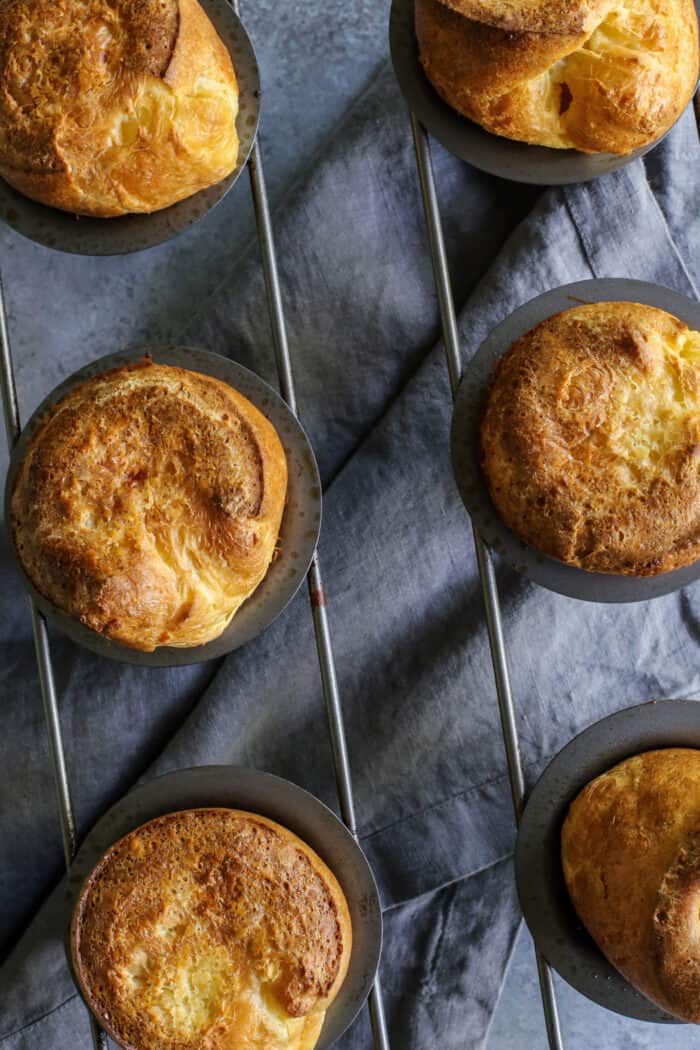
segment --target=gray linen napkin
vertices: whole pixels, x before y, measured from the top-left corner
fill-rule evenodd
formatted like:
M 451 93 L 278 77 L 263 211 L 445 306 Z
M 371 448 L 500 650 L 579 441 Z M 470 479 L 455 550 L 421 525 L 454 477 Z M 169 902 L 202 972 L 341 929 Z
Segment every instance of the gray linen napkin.
M 450 398 L 438 336 L 437 316 L 406 113 L 391 75 L 386 69 L 344 122 L 313 174 L 287 201 L 277 221 L 284 287 L 303 418 L 318 453 L 326 494 L 322 543 L 363 841 L 380 883 L 387 931 L 383 968 L 394 1048 L 483 1048 L 519 922 L 509 861 L 514 833 L 478 580 L 468 523 L 452 479 L 449 457 Z M 245 763 L 287 776 L 334 805 L 333 777 L 308 609 L 302 594 L 263 636 L 218 664 L 182 671 L 147 671 L 111 665 L 57 637 L 54 643 L 68 753 L 82 829 L 139 777 L 208 761 Z M 523 301 L 555 285 L 585 277 L 623 275 L 657 281 L 694 296 L 700 273 L 693 246 L 700 232 L 692 188 L 700 149 L 690 112 L 651 158 L 588 186 L 539 193 L 481 175 L 436 148 L 435 158 L 467 358 L 492 326 Z M 0 800 L 2 933 L 10 950 L 0 976 L 0 1044 L 10 1050 L 88 1047 L 87 1028 L 63 961 L 61 888 L 40 903 L 60 875 L 60 860 L 26 611 L 16 579 L 4 560 L 0 619 L 0 763 L 14 789 Z M 699 588 L 643 605 L 599 608 L 554 596 L 501 567 L 499 575 L 528 778 L 576 731 L 607 712 L 655 696 L 698 693 Z M 253 256 L 227 278 L 183 336 L 273 376 L 260 271 Z M 366 1050 L 372 1043 L 364 1016 L 340 1042 L 344 1050 Z

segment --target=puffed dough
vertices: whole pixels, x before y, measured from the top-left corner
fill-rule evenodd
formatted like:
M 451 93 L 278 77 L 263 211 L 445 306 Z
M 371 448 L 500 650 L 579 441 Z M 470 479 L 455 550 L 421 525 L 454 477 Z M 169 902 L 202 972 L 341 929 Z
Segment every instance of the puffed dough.
M 608 302 L 578 306 L 552 317 L 521 337 L 497 364 L 480 426 L 483 465 L 493 502 L 507 525 L 528 543 L 552 557 L 590 571 L 650 577 L 692 563 L 700 557 L 700 334 L 664 311 L 636 303 Z
M 286 497 L 287 467 L 284 450 L 273 426 L 248 400 L 227 384 L 209 376 L 145 361 L 102 374 L 78 386 L 50 410 L 28 445 L 14 483 L 11 525 L 20 560 L 37 590 L 58 607 L 93 630 L 134 649 L 150 651 L 161 645 L 186 647 L 203 644 L 219 636 L 243 602 L 255 591 L 267 572 L 275 552 Z
M 74 967 L 84 995 L 103 1024 L 127 1050 L 314 1050 L 328 1009 L 338 995 L 348 969 L 352 945 L 351 919 L 344 893 L 331 871 L 310 847 L 290 831 L 264 817 L 236 810 L 206 809 L 168 814 L 140 827 L 113 846 L 94 869 L 83 890 L 74 915 L 71 938 Z
M 106 217 L 162 209 L 224 179 L 236 167 L 239 145 L 237 130 L 238 85 L 229 54 L 197 0 L 0 0 L 0 175 L 23 194 L 55 208 L 84 215 Z
M 647 752 L 628 759 L 588 784 L 572 803 L 562 831 L 562 861 L 568 891 L 579 917 L 608 959 L 638 990 L 667 1011 L 689 1022 L 700 1023 L 700 751 L 680 748 Z
M 668 130 L 691 100 L 698 76 L 698 24 L 693 0 L 591 0 L 587 3 L 537 0 L 514 4 L 511 0 L 415 0 L 415 21 L 421 61 L 429 80 L 449 105 L 490 132 L 512 139 L 554 148 L 574 148 L 582 152 L 625 154 L 653 142 Z

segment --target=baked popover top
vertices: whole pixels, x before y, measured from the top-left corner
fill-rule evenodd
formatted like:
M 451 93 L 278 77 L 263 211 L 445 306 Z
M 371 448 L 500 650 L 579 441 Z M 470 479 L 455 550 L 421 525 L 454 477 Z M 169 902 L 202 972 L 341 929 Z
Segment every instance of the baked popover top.
M 223 179 L 235 168 L 238 154 L 238 85 L 229 54 L 197 0 L 0 0 L 0 175 L 25 195 L 57 208 L 86 215 L 107 217 L 161 209 Z
M 328 1008 L 339 992 L 348 968 L 352 941 L 351 921 L 345 897 L 335 877 L 315 852 L 293 833 L 264 817 L 236 810 L 204 809 L 177 812 L 155 819 L 126 836 L 108 851 L 89 877 L 74 914 L 72 933 L 73 966 L 87 1001 L 111 1034 L 128 1050 L 313 1050 Z
M 700 1023 L 700 940 L 698 936 L 698 913 L 700 909 L 700 751 L 687 748 L 671 748 L 634 755 L 590 782 L 572 802 L 562 830 L 562 861 L 567 888 L 579 917 L 604 954 L 637 989 L 667 1011 L 689 1022 Z
M 95 631 L 134 649 L 151 651 L 158 646 L 196 646 L 216 638 L 265 576 L 275 551 L 286 497 L 287 471 L 285 453 L 273 426 L 249 401 L 229 385 L 209 376 L 145 360 L 104 373 L 79 385 L 50 410 L 30 440 L 15 479 L 11 503 L 13 536 L 21 563 L 37 590 L 62 610 Z
M 552 317 L 521 337 L 497 364 L 480 426 L 483 466 L 493 502 L 508 526 L 528 543 L 556 559 L 593 571 L 644 576 L 665 572 L 690 563 L 700 557 L 700 334 L 664 311 L 636 303 L 606 302 L 575 307 Z
M 627 154 L 654 141 L 667 131 L 690 102 L 698 77 L 698 24 L 693 0 L 558 0 L 550 5 L 543 0 L 513 3 L 503 0 L 415 0 L 416 29 L 422 65 L 433 86 L 449 105 L 494 134 L 532 144 L 597 153 Z

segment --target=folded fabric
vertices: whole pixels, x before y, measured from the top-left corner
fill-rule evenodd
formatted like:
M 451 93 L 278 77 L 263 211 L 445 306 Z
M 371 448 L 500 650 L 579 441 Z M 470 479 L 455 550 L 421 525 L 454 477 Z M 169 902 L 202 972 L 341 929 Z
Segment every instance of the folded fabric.
M 478 577 L 467 518 L 454 485 L 449 458 L 450 396 L 438 332 L 437 310 L 405 105 L 387 68 L 354 108 L 314 171 L 276 217 L 283 284 L 303 422 L 317 451 L 325 486 L 323 554 L 362 838 L 380 884 L 387 932 L 383 967 L 393 1045 L 404 1050 L 482 1048 L 519 921 L 510 864 L 514 830 Z M 284 775 L 335 805 L 332 767 L 309 612 L 302 593 L 266 633 L 217 664 L 183 670 L 149 671 L 107 663 L 56 637 L 54 648 L 68 758 L 82 831 L 138 778 L 193 764 L 234 761 Z M 691 112 L 649 159 L 585 186 L 539 192 L 482 175 L 435 147 L 435 160 L 466 359 L 490 329 L 516 306 L 555 285 L 592 276 L 630 276 L 659 282 L 692 296 L 700 279 L 697 258 L 689 249 L 700 232 L 692 188 L 700 150 Z M 650 603 L 617 607 L 587 605 L 552 595 L 500 565 L 498 575 L 528 779 L 580 728 L 612 710 L 655 696 L 689 696 L 699 692 L 700 592 L 697 587 Z M 0 800 L 2 930 L 6 945 L 16 940 L 1 971 L 0 1044 L 10 1050 L 89 1047 L 89 1032 L 66 969 L 61 941 L 64 920 L 61 887 L 40 904 L 61 870 L 29 625 L 18 581 L 3 559 L 0 616 L 1 763 L 16 791 Z M 182 338 L 232 357 L 274 380 L 260 266 L 255 254 L 238 266 L 206 304 Z M 365 1016 L 341 1039 L 342 1050 L 368 1050 L 372 1041 Z

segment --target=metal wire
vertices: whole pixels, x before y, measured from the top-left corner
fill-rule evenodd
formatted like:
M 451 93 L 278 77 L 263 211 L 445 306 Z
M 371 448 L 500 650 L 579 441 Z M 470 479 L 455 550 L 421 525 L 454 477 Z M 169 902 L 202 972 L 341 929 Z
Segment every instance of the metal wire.
M 331 635 L 319 556 L 316 552 L 308 576 L 308 586 L 330 735 L 333 752 L 337 788 L 343 820 L 357 841 L 357 831 L 352 783 L 341 702 L 337 680 Z M 270 316 L 280 388 L 284 398 L 296 414 L 296 396 L 281 293 L 275 246 L 260 150 L 256 142 L 249 158 L 249 168 L 264 274 L 270 310 Z M 369 997 L 369 1007 L 375 1046 L 378 1050 L 390 1050 L 380 980 L 378 975 Z
M 492 557 L 475 527 L 473 534 L 486 614 L 487 626 L 514 811 L 518 824 L 521 818 L 525 797 L 525 785 L 515 709 L 511 686 L 497 583 Z M 410 116 L 419 178 L 427 225 L 435 281 L 438 295 L 444 343 L 453 399 L 459 386 L 463 369 L 455 307 L 444 240 L 429 140 L 427 133 L 414 114 Z M 564 1050 L 552 973 L 544 958 L 535 949 L 539 982 L 550 1050 Z
M 8 449 L 11 452 L 21 432 L 21 427 L 9 336 L 4 290 L 4 286 L 0 275 L 0 385 L 1 389 Z
M 44 618 L 30 599 L 32 626 L 52 772 L 55 786 L 66 870 L 69 870 L 77 849 L 77 841 L 73 807 L 66 764 L 47 628 Z M 9 335 L 3 282 L 0 274 L 0 383 L 8 445 L 8 450 L 12 450 L 21 432 L 21 425 Z M 106 1038 L 90 1013 L 89 1017 L 93 1047 L 97 1050 L 107 1050 Z

